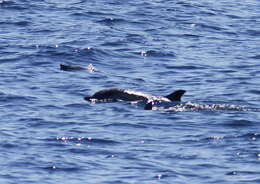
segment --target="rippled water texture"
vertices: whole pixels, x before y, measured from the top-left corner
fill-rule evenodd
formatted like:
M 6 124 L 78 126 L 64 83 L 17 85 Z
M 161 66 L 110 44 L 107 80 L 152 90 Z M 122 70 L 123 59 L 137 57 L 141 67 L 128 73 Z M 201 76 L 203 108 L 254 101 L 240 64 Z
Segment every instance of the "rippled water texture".
M 0 183 L 11 184 L 36 183 L 52 184 L 61 183 L 69 184 L 84 183 L 98 184 L 155 183 L 200 184 L 204 183 L 231 184 L 260 184 L 259 162 L 260 158 L 260 130 L 259 126 L 260 90 L 260 2 L 256 0 L 209 1 L 153 0 L 149 1 L 87 0 L 47 0 L 43 1 L 11 0 L 0 0 L 0 123 Z M 154 108 L 150 111 L 143 110 L 143 106 L 124 102 L 91 104 L 83 100 L 84 96 L 89 96 L 100 90 L 114 87 L 134 90 L 156 95 L 166 95 L 177 89 L 187 90 L 179 106 Z M 74 65 L 86 67 L 86 70 L 74 71 L 60 71 L 60 64 Z

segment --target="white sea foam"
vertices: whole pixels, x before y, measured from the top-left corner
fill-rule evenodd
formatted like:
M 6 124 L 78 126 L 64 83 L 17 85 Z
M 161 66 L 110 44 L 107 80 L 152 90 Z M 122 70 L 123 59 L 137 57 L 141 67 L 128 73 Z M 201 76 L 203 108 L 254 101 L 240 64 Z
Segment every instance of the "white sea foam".
M 191 111 L 204 111 L 202 110 L 215 111 L 221 110 L 226 111 L 230 110 L 233 111 L 256 111 L 253 109 L 247 108 L 243 106 L 232 105 L 228 104 L 198 104 L 190 102 L 187 102 L 187 103 L 175 105 L 171 107 L 166 108 L 162 107 L 153 107 L 153 110 L 157 110 L 172 111 L 176 112 Z

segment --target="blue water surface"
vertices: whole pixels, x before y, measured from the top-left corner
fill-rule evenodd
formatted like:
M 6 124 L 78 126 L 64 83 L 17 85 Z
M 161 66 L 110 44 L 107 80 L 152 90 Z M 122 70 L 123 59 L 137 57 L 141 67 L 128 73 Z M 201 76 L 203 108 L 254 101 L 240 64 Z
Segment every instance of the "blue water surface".
M 0 131 L 0 183 L 11 184 L 55 184 L 59 183 L 70 184 L 86 183 L 93 184 L 153 184 L 157 183 L 180 184 L 246 184 L 260 184 L 260 179 L 260 117 L 259 113 L 260 103 L 260 0 L 242 0 L 220 1 L 203 0 L 199 1 L 167 0 L 134 1 L 104 0 L 40 0 L 0 0 Z M 83 100 L 84 96 L 91 95 L 99 90 L 115 87 L 140 91 L 157 95 L 166 95 L 177 89 L 183 89 L 187 91 L 182 100 L 184 104 L 181 109 L 156 109 L 149 111 L 143 110 L 142 106 L 125 102 L 92 104 Z M 94 72 L 89 70 L 70 72 L 60 70 L 59 64 L 77 65 L 86 67 L 92 64 L 95 68 Z

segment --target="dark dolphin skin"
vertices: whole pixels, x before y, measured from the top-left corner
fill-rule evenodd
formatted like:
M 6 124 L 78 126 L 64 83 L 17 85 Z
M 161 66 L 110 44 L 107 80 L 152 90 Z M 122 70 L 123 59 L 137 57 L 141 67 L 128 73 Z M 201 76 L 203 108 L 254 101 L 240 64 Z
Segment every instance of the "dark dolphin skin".
M 87 68 L 79 66 L 69 65 L 60 64 L 60 70 L 66 71 L 70 71 L 83 70 L 87 70 Z
M 140 101 L 146 103 L 145 109 L 149 110 L 152 109 L 153 102 L 164 102 L 181 101 L 181 100 L 182 95 L 187 91 L 183 90 L 179 90 L 175 91 L 168 95 L 164 96 L 155 96 L 147 94 L 140 92 L 129 90 L 120 89 L 116 88 L 111 88 L 113 89 L 108 89 L 99 91 L 97 92 L 93 95 L 84 97 L 85 101 L 96 102 L 108 102 L 127 101 L 135 101 L 139 102 Z

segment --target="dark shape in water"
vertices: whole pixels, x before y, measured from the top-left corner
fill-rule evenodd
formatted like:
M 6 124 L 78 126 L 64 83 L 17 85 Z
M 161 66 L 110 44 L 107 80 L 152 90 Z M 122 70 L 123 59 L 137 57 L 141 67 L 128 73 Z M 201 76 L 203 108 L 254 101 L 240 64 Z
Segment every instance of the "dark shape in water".
M 67 71 L 82 70 L 87 70 L 87 68 L 79 66 L 69 65 L 60 64 L 60 70 Z
M 67 71 L 75 71 L 82 70 L 86 70 L 90 72 L 93 72 L 100 71 L 98 70 L 91 64 L 90 64 L 86 67 L 79 66 L 75 65 L 68 65 L 60 64 L 60 70 Z
M 153 103 L 156 102 L 164 102 L 181 101 L 181 100 L 182 95 L 187 91 L 183 90 L 178 90 L 166 96 L 155 96 L 131 90 L 126 90 L 122 89 L 112 88 L 113 89 L 108 89 L 99 91 L 97 92 L 92 96 L 87 96 L 83 98 L 86 100 L 92 102 L 109 102 L 126 101 L 130 101 L 135 102 L 135 101 L 139 102 L 139 101 L 147 103 L 147 102 L 152 101 Z M 150 110 L 151 109 L 147 107 L 147 109 L 149 109 Z

